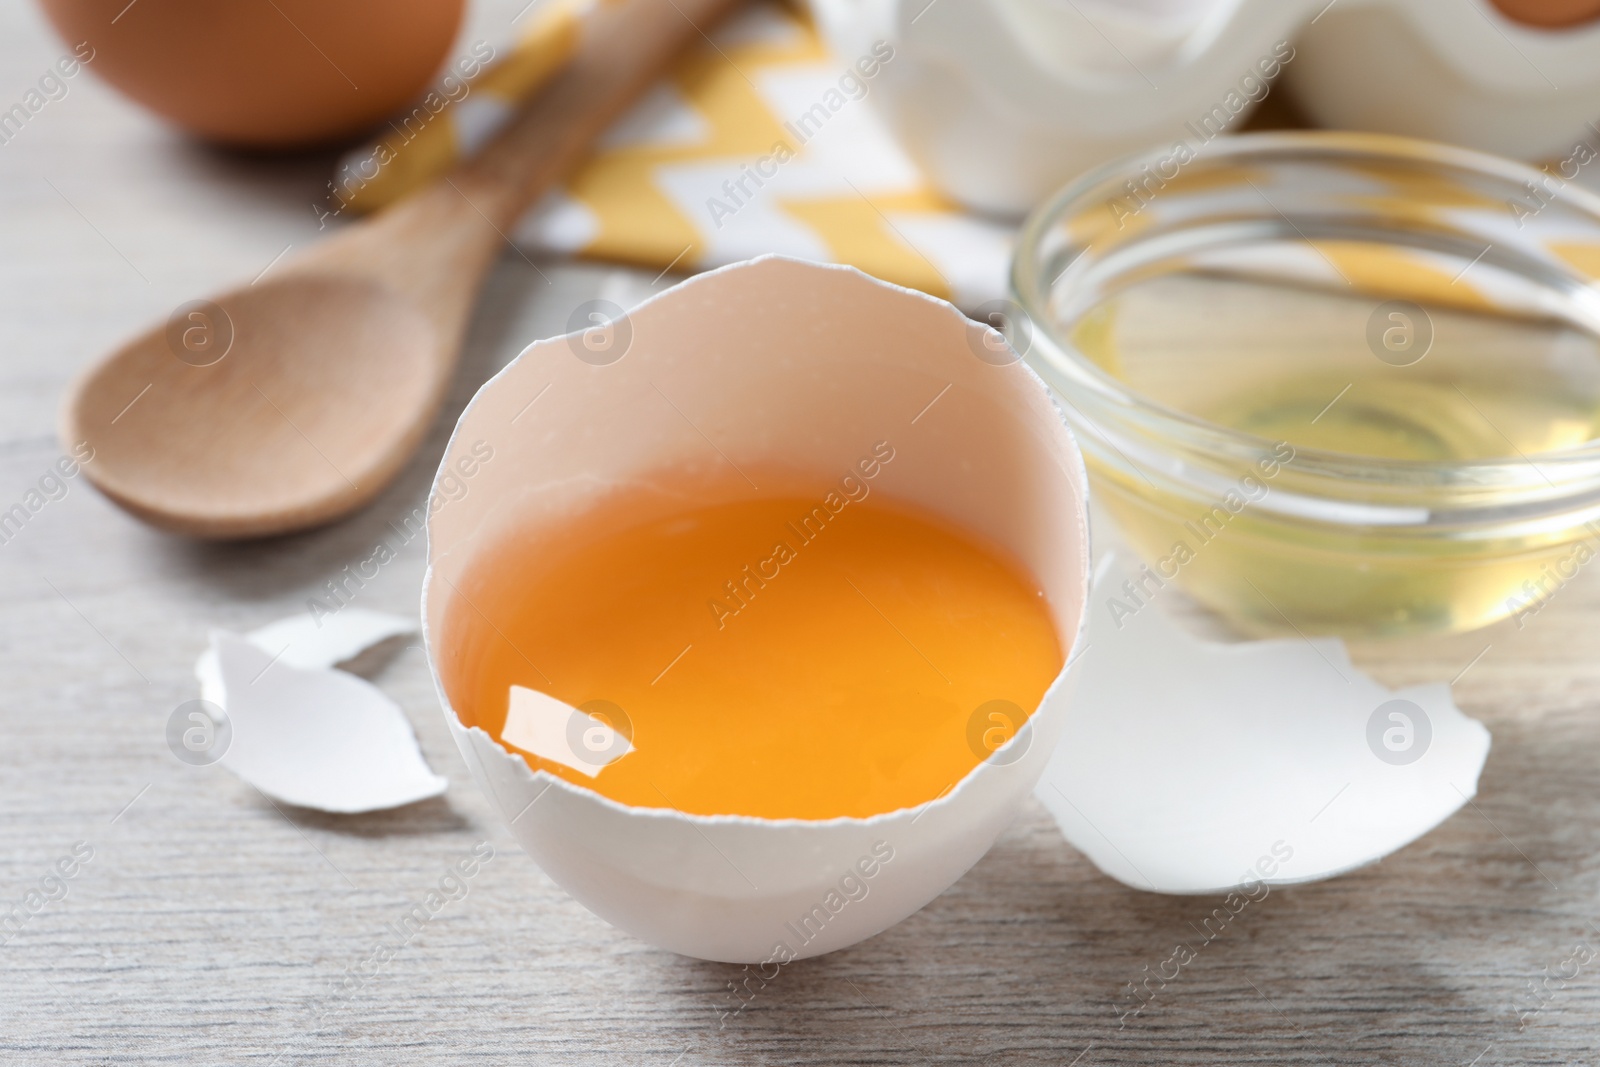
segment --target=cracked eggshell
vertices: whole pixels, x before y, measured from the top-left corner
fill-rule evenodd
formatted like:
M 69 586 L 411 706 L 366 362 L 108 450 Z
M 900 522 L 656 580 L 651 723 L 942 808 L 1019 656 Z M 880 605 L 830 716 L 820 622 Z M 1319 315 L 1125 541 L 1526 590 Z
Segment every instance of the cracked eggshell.
M 871 937 L 918 910 L 969 870 L 1001 834 L 1039 777 L 1061 731 L 1074 672 L 1064 667 L 1024 730 L 943 796 L 920 806 L 865 818 L 778 820 L 628 807 L 530 766 L 481 729 L 463 727 L 440 681 L 439 663 L 453 637 L 444 626 L 455 584 L 475 554 L 508 528 L 550 529 L 620 483 L 645 482 L 663 468 L 703 469 L 721 463 L 780 464 L 804 476 L 831 482 L 850 467 L 863 445 L 887 438 L 898 453 L 880 484 L 888 495 L 935 512 L 1008 549 L 1042 585 L 1067 655 L 1078 640 L 1089 580 L 1086 479 L 1078 450 L 1043 384 L 993 330 L 970 321 L 948 303 L 869 278 L 857 271 L 770 256 L 699 275 L 653 298 L 603 329 L 536 342 L 481 389 L 460 419 L 441 467 L 441 478 L 492 447 L 463 494 L 431 513 L 423 632 L 448 723 L 473 774 L 521 844 L 548 874 L 597 915 L 648 942 L 689 956 L 744 963 L 813 956 Z M 851 900 L 838 889 L 853 874 L 868 891 Z
M 352 674 L 319 666 L 295 666 L 287 652 L 272 655 L 252 639 L 214 630 L 210 643 L 233 733 L 232 743 L 219 759 L 223 766 L 267 795 L 293 805 L 340 814 L 355 814 L 388 809 L 443 794 L 449 781 L 429 770 L 404 711 L 376 686 Z M 341 651 L 331 642 L 321 647 L 330 656 Z M 307 647 L 300 657 L 316 659 L 316 650 Z
M 1353 665 L 1340 639 L 1295 637 L 1224 645 L 1199 640 L 1166 617 L 1150 567 L 1136 574 L 1118 558 L 1104 562 L 1095 580 L 1072 720 L 1036 791 L 1067 839 L 1105 873 L 1133 888 L 1176 894 L 1215 893 L 1255 883 L 1290 884 L 1332 877 L 1379 860 L 1435 828 L 1473 798 L 1491 743 L 1488 729 L 1456 708 L 1445 682 L 1390 691 Z
M 308 614 L 296 614 L 255 629 L 244 635 L 245 639 L 284 664 L 301 669 L 330 668 L 355 660 L 369 650 L 391 639 L 416 633 L 418 620 L 356 607 L 347 607 L 319 620 Z M 201 698 L 226 711 L 227 702 L 217 650 L 209 644 L 197 660 L 193 670 L 201 688 Z

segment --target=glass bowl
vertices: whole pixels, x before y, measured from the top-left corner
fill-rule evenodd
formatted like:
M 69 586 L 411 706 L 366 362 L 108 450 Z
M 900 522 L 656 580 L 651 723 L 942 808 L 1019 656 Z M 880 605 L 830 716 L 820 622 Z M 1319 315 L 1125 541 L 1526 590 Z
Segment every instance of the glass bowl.
M 1245 631 L 1385 635 L 1463 631 L 1513 616 L 1523 626 L 1593 557 L 1600 530 L 1600 304 L 1600 198 L 1568 181 L 1597 154 L 1584 145 L 1546 171 L 1451 147 L 1382 135 L 1295 132 L 1179 143 L 1109 165 L 1078 180 L 1034 212 L 1021 235 L 1011 278 L 1022 315 L 1008 325 L 1013 342 L 1055 391 L 1085 453 L 1095 496 L 1146 565 L 1110 607 L 1113 614 L 1133 613 L 1173 582 Z

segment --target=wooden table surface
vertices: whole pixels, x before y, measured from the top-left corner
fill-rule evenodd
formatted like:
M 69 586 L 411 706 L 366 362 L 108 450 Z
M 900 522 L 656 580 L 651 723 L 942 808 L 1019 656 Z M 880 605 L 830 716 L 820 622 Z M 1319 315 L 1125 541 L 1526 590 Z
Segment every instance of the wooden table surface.
M 169 713 L 197 693 L 190 667 L 210 627 L 249 628 L 298 611 L 326 577 L 369 554 L 388 520 L 418 505 L 454 414 L 477 383 L 531 339 L 561 330 L 571 307 L 601 292 L 624 303 L 652 288 L 651 277 L 562 264 L 536 270 L 509 254 L 493 275 L 448 412 L 416 461 L 370 511 L 325 531 L 264 544 L 208 548 L 149 531 L 76 479 L 0 549 L 0 916 L 26 903 L 64 856 L 89 854 L 57 898 L 0 937 L 0 1057 L 7 1063 L 434 1063 L 827 1064 L 1595 1063 L 1600 1047 L 1600 643 L 1598 575 L 1585 572 L 1525 627 L 1356 649 L 1356 660 L 1391 685 L 1457 676 L 1457 701 L 1495 733 L 1478 800 L 1434 833 L 1378 865 L 1327 883 L 1277 890 L 1247 913 L 1141 1015 L 1119 1029 L 1116 1003 L 1216 902 L 1137 893 L 1106 878 L 1064 844 L 1040 806 L 1031 802 L 991 853 L 953 888 L 906 922 L 852 949 L 790 966 L 739 1015 L 727 987 L 739 969 L 674 957 L 612 929 L 567 897 L 514 845 L 472 783 L 442 721 L 419 650 L 407 648 L 374 678 L 411 716 L 430 764 L 452 780 L 446 797 L 390 813 L 344 819 L 277 807 L 223 769 L 180 765 L 163 740 Z M 52 429 L 59 396 L 72 373 L 124 334 L 316 238 L 313 207 L 329 171 L 329 156 L 254 161 L 194 147 L 82 75 L 0 149 L 0 511 L 25 498 L 61 454 Z M 477 878 L 372 980 L 351 991 L 343 982 L 453 862 L 486 839 L 496 852 Z M 63 51 L 28 3 L 0 5 L 0 109 L 11 105 Z M 359 595 L 370 608 L 414 613 L 424 560 L 417 541 Z M 519 3 L 479 5 L 477 24 L 514 13 Z

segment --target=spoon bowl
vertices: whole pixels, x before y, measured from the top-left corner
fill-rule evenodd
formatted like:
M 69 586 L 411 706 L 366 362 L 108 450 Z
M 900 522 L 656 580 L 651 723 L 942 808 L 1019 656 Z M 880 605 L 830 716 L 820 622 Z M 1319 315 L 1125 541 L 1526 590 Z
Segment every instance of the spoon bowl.
M 96 458 L 85 471 L 107 496 L 152 524 L 186 535 L 215 539 L 260 536 L 319 524 L 370 501 L 402 466 L 429 427 L 447 385 L 449 362 L 438 355 L 443 342 L 429 318 L 381 283 L 353 276 L 295 274 L 181 308 L 170 323 L 134 339 L 83 376 L 63 417 L 62 439 L 90 445 Z
M 275 535 L 324 524 L 370 502 L 402 467 L 430 427 L 454 370 L 477 291 L 516 218 L 585 156 L 593 140 L 651 85 L 660 70 L 735 0 L 618 0 L 590 8 L 566 65 L 476 158 L 376 215 L 353 225 L 275 270 L 271 278 L 176 310 L 167 323 L 133 339 L 82 374 L 66 398 L 59 427 L 67 448 L 91 447 L 84 472 L 113 502 L 158 527 L 203 539 L 235 539 Z

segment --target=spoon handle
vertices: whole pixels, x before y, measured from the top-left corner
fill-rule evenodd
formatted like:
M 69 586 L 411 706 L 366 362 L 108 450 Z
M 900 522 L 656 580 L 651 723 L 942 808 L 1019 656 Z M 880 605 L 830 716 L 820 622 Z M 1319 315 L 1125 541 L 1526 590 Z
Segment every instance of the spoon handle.
M 705 32 L 740 0 L 593 0 L 580 28 L 577 47 L 561 71 L 526 103 L 480 155 L 316 248 L 283 270 L 361 274 L 406 295 L 413 306 L 431 319 L 441 340 L 437 354 L 443 366 L 452 367 L 482 278 L 510 241 L 508 233 L 522 213 L 580 163 L 595 139 L 643 93 L 681 50 L 705 38 Z
M 557 76 L 521 108 L 520 112 L 478 156 L 462 165 L 449 179 L 497 228 L 506 229 L 538 198 L 578 164 L 596 138 L 639 97 L 675 56 L 701 39 L 738 0 L 597 0 L 584 21 L 575 53 Z

